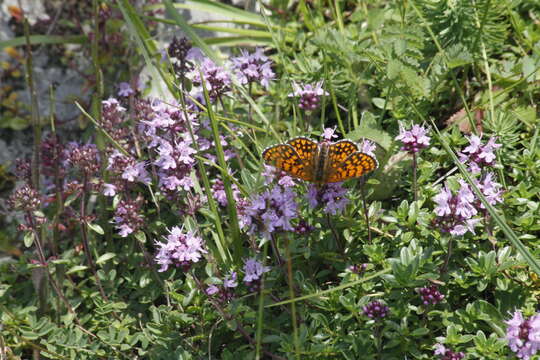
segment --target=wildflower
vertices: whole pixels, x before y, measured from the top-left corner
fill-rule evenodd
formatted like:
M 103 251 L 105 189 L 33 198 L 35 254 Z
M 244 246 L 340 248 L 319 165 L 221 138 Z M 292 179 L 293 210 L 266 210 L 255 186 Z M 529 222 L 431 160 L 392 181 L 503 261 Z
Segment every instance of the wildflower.
M 465 354 L 462 352 L 455 352 L 449 349 L 448 349 L 443 345 L 439 343 L 435 344 L 435 348 L 434 355 L 440 355 L 440 359 L 443 360 L 460 360 L 464 358 Z
M 126 109 L 121 105 L 117 99 L 111 97 L 109 99 L 102 101 L 102 108 L 101 125 L 104 131 L 106 132 L 116 141 L 123 144 L 129 141 L 131 135 L 129 130 L 129 126 L 125 126 L 128 119 L 125 115 Z
M 262 232 L 264 237 L 269 238 L 272 233 L 279 231 L 293 231 L 294 229 L 290 221 L 298 215 L 297 204 L 295 201 L 295 192 L 290 188 L 283 188 L 280 186 L 274 186 L 273 188 L 253 197 L 250 201 L 238 201 L 238 211 L 240 218 L 240 223 L 251 233 L 258 231 Z
M 12 209 L 17 210 L 28 212 L 37 211 L 41 203 L 41 200 L 38 192 L 34 189 L 28 185 L 23 185 L 23 186 L 14 191 L 10 197 L 8 203 Z
M 400 122 L 400 133 L 395 139 L 401 141 L 403 145 L 401 150 L 406 151 L 410 153 L 416 153 L 422 149 L 427 147 L 430 143 L 430 137 L 427 136 L 427 129 L 421 126 L 414 124 L 410 130 L 406 130 Z
M 366 263 L 359 264 L 355 264 L 348 267 L 348 270 L 353 273 L 358 275 L 364 273 L 367 268 L 368 264 L 367 263 Z
M 374 301 L 370 303 L 363 307 L 363 314 L 371 319 L 376 320 L 382 319 L 388 315 L 389 309 L 388 307 L 379 301 Z
M 321 189 L 312 184 L 308 187 L 308 191 L 306 195 L 309 204 L 311 208 L 315 208 L 320 204 L 324 204 L 324 212 L 328 214 L 335 215 L 342 212 L 348 204 L 349 200 L 346 196 L 348 189 L 342 187 L 342 183 L 332 183 L 324 185 Z
M 219 204 L 220 206 L 225 207 L 226 207 L 228 202 L 227 201 L 226 191 L 225 190 L 223 181 L 220 179 L 216 179 L 213 184 L 212 187 L 213 195 L 216 200 Z M 236 184 L 232 183 L 231 185 L 233 198 L 236 202 L 240 196 L 240 192 L 237 187 Z
M 496 138 L 490 138 L 486 144 L 482 146 L 481 138 L 476 135 L 468 136 L 469 144 L 460 154 L 460 161 L 463 163 L 468 163 L 470 171 L 474 174 L 479 173 L 483 167 L 493 166 L 496 158 L 494 151 L 502 146 L 496 142 Z
M 60 164 L 62 158 L 61 158 L 64 147 L 62 143 L 60 143 L 59 138 L 56 134 L 50 133 L 41 141 L 41 164 L 42 172 L 44 175 L 52 177 L 56 175 L 55 172 L 58 171 L 58 177 L 61 178 L 65 176 L 65 170 Z
M 262 278 L 262 275 L 270 270 L 271 268 L 267 266 L 263 266 L 259 261 L 254 258 L 251 258 L 246 260 L 243 268 L 244 276 L 243 280 L 245 284 L 249 287 L 251 291 L 258 291 L 260 287 L 260 283 Z
M 518 358 L 527 360 L 534 355 L 540 350 L 540 312 L 532 316 L 528 319 L 525 319 L 520 311 L 515 311 L 512 318 L 504 322 L 508 325 L 506 332 L 506 336 L 510 349 L 515 352 Z
M 80 144 L 73 142 L 68 144 L 64 150 L 63 156 L 65 160 L 66 165 L 71 165 L 77 168 L 86 175 L 90 175 L 94 174 L 98 172 L 100 168 L 100 162 L 99 153 L 97 148 L 95 144 Z
M 311 84 L 299 85 L 293 82 L 293 92 L 288 94 L 288 97 L 295 97 L 299 98 L 299 107 L 307 111 L 311 111 L 318 108 L 321 96 L 326 96 L 330 94 L 322 89 L 322 80 L 314 85 Z
M 374 150 L 375 151 L 376 150 L 376 146 L 374 142 L 370 141 L 371 140 L 364 139 L 360 145 L 360 152 L 362 152 L 375 158 Z
M 112 184 L 105 183 L 103 186 L 103 195 L 111 197 L 116 195 L 116 186 Z
M 294 231 L 296 234 L 303 235 L 310 232 L 314 230 L 315 228 L 307 223 L 304 219 L 300 220 L 298 224 L 295 228 Z
M 122 237 L 126 237 L 130 234 L 136 232 L 141 229 L 144 224 L 144 220 L 142 215 L 140 215 L 140 209 L 142 205 L 142 199 L 140 197 L 134 200 L 129 200 L 129 199 L 120 201 L 116 209 L 115 214 L 113 220 L 116 225 L 115 227 L 119 230 L 119 235 Z
M 488 172 L 484 175 L 482 180 L 476 183 L 476 184 L 482 193 L 486 198 L 487 202 L 491 205 L 495 205 L 502 202 L 502 196 L 503 192 L 501 189 L 502 185 L 494 181 L 493 182 L 494 173 Z M 485 206 L 479 201 L 478 207 L 485 210 Z
M 265 56 L 261 48 L 257 48 L 254 53 L 250 54 L 246 50 L 241 50 L 241 56 L 231 58 L 232 64 L 240 83 L 245 84 L 255 82 L 259 83 L 267 89 L 270 81 L 274 79 L 275 75 L 271 68 L 272 63 L 267 56 Z
M 158 252 L 155 257 L 156 261 L 161 267 L 158 271 L 162 272 L 167 270 L 169 266 L 174 265 L 181 268 L 185 271 L 189 270 L 193 264 L 198 262 L 201 258 L 203 253 L 207 253 L 203 246 L 203 240 L 192 231 L 184 234 L 179 227 L 175 226 L 170 230 L 170 234 L 166 237 L 167 243 L 158 242 L 155 244 L 159 247 Z
M 131 88 L 131 87 L 129 83 L 125 82 L 121 82 L 120 84 L 119 82 L 119 87 L 118 96 L 124 97 L 128 97 L 136 92 Z
M 223 282 L 223 286 L 226 288 L 234 288 L 238 286 L 237 277 L 237 273 L 233 271 L 225 278 Z
M 321 136 L 323 139 L 329 141 L 339 136 L 335 135 L 336 127 L 333 128 L 325 128 Z
M 472 218 L 478 213 L 474 205 L 475 198 L 467 183 L 460 179 L 461 188 L 455 196 L 447 185 L 433 198 L 437 205 L 434 210 L 435 214 L 439 217 L 436 221 L 443 232 L 448 232 L 454 235 L 464 235 L 468 230 L 474 234 L 474 227 L 481 220 Z
M 444 299 L 444 295 L 441 294 L 438 290 L 437 286 L 435 285 L 432 285 L 418 289 L 419 294 L 421 295 L 422 301 L 424 305 L 434 305 L 440 302 Z
M 192 48 L 191 42 L 185 37 L 180 39 L 174 37 L 169 46 L 167 52 L 172 62 L 173 68 L 176 74 L 180 77 L 193 69 L 193 64 L 189 61 L 188 56 L 189 53 Z
M 206 290 L 205 293 L 210 296 L 213 295 L 217 294 L 220 291 L 218 287 L 217 286 L 212 284 L 213 285 L 209 285 Z
M 222 67 L 217 65 L 211 60 L 208 57 L 202 60 L 200 67 L 200 71 L 202 72 L 205 83 L 205 86 L 209 94 L 210 99 L 214 101 L 222 95 L 230 90 L 231 81 L 229 73 Z M 192 73 L 192 82 L 198 86 L 202 86 L 202 78 L 201 80 L 199 69 L 195 69 Z

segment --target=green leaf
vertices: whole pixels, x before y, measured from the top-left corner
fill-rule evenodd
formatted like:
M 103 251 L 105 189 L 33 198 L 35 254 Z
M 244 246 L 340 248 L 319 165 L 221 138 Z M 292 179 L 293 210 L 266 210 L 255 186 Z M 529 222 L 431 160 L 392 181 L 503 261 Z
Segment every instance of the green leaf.
M 67 274 L 75 273 L 76 272 L 83 271 L 89 268 L 87 267 L 89 266 L 81 265 L 77 265 L 69 269 L 66 273 Z
M 114 253 L 110 253 L 110 252 L 102 255 L 96 260 L 96 264 L 100 264 L 105 262 L 115 257 L 117 255 Z
M 23 240 L 26 247 L 28 247 L 32 246 L 33 242 L 34 242 L 35 236 L 33 232 L 32 231 L 28 231 L 25 235 Z
M 147 238 L 146 235 L 144 231 L 139 231 L 134 235 L 137 240 L 142 243 L 146 243 Z
M 104 231 L 102 227 L 100 225 L 92 223 L 87 223 L 87 226 L 93 231 L 99 234 L 100 235 L 104 235 Z

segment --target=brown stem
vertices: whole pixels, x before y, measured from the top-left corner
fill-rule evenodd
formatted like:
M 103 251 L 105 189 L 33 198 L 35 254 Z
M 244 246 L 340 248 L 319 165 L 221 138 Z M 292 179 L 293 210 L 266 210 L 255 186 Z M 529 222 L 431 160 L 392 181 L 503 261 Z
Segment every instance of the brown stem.
M 32 227 L 35 239 L 36 247 L 40 262 L 45 268 L 48 279 L 57 295 L 58 295 L 66 307 L 69 313 L 74 314 L 76 313 L 74 311 L 58 284 L 52 276 L 49 271 L 48 264 L 46 260 L 41 241 L 40 233 L 36 227 L 37 224 L 33 221 L 33 214 L 29 213 L 27 215 L 29 219 L 30 225 Z M 78 322 L 78 321 L 75 317 L 75 321 Z
M 369 210 L 368 210 L 366 198 L 364 190 L 364 186 L 365 182 L 363 178 L 361 181 L 360 188 L 360 195 L 361 195 L 364 214 L 367 228 L 368 232 L 368 241 L 371 245 L 372 241 L 372 236 L 370 223 L 369 218 Z
M 229 321 L 230 320 L 235 320 L 237 326 L 236 330 L 248 341 L 253 348 L 256 348 L 256 342 L 248 333 L 242 326 L 238 320 L 233 316 L 235 315 L 227 314 L 218 302 L 210 298 L 207 298 L 210 302 L 225 320 Z M 205 293 L 203 285 L 193 272 L 190 272 L 197 286 L 202 293 Z M 273 354 L 273 353 L 263 349 L 262 352 L 266 355 L 273 359 L 282 360 L 287 360 L 280 356 Z
M 109 300 L 102 286 L 101 282 L 97 273 L 96 269 L 90 249 L 88 240 L 88 236 L 87 221 L 85 213 L 86 207 L 85 201 L 86 195 L 88 188 L 88 177 L 86 173 L 84 174 L 83 187 L 80 203 L 81 232 L 81 235 L 83 244 L 83 248 L 89 265 L 93 274 L 100 293 L 103 299 L 108 302 Z
M 440 270 L 440 273 L 441 275 L 447 272 L 448 266 L 452 251 L 453 247 L 453 237 L 450 237 L 448 244 L 448 250 L 446 258 L 444 263 Z

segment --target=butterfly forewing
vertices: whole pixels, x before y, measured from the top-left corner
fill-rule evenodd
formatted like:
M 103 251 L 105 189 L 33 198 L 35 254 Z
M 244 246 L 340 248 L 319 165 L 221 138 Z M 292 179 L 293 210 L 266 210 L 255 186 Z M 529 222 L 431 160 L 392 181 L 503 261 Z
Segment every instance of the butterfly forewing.
M 375 158 L 362 152 L 355 152 L 347 157 L 345 160 L 340 163 L 336 163 L 329 167 L 328 174 L 325 182 L 329 183 L 340 182 L 348 179 L 362 176 L 374 170 L 379 166 Z
M 307 181 L 313 181 L 312 163 L 301 158 L 295 148 L 288 144 L 278 144 L 265 150 L 262 155 L 266 162 L 282 170 L 294 177 Z
M 318 149 L 318 144 L 310 139 L 303 137 L 299 137 L 291 139 L 286 143 L 294 148 L 301 159 L 306 162 L 312 162 L 316 156 Z

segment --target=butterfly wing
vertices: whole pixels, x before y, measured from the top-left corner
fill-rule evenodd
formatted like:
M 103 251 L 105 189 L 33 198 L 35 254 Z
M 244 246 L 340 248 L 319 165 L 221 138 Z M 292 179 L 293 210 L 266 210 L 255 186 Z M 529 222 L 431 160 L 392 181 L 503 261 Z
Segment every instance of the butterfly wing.
M 339 164 L 343 162 L 347 157 L 354 153 L 359 151 L 358 146 L 351 141 L 347 140 L 342 140 L 337 142 L 330 144 L 328 152 L 328 161 L 332 164 Z
M 362 176 L 378 168 L 378 163 L 375 158 L 367 154 L 360 152 L 355 152 L 350 155 L 343 161 L 339 163 L 339 162 L 330 163 L 328 174 L 326 181 L 328 183 L 340 182 L 348 179 Z
M 294 177 L 307 181 L 313 181 L 312 161 L 309 160 L 300 156 L 294 147 L 288 144 L 279 144 L 268 148 L 263 152 L 262 156 L 266 163 L 282 170 Z
M 305 137 L 299 137 L 291 139 L 286 143 L 293 147 L 296 151 L 299 156 L 303 161 L 308 163 L 313 161 L 315 157 L 318 150 L 318 144 L 315 142 Z

